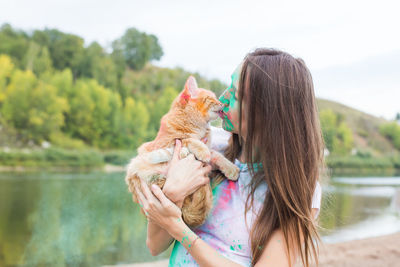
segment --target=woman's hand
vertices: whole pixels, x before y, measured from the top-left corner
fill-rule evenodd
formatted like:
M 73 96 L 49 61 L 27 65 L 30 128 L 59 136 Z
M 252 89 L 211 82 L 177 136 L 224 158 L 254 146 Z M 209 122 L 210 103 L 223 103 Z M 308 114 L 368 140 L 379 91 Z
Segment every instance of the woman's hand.
M 185 197 L 193 193 L 201 186 L 209 183 L 209 179 L 208 174 L 211 170 L 211 166 L 207 164 L 207 165 L 200 161 L 196 160 L 193 154 L 188 155 L 185 159 L 179 159 L 180 152 L 181 148 L 181 141 L 176 139 L 176 143 L 172 158 L 169 165 L 166 181 L 163 188 L 163 191 L 170 200 L 174 202 L 179 202 L 183 201 Z
M 151 187 L 151 192 L 148 186 L 144 181 L 140 179 L 141 185 L 141 190 L 135 190 L 138 197 L 138 200 L 140 205 L 144 211 L 148 220 L 153 222 L 157 224 L 161 227 L 168 231 L 170 226 L 175 222 L 181 220 L 182 214 L 181 209 L 168 199 L 157 185 L 153 184 Z

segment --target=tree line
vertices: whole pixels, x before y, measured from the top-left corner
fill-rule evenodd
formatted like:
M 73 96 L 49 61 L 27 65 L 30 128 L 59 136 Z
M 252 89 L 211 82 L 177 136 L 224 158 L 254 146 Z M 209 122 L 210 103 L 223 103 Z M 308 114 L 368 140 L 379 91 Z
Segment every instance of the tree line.
M 157 132 L 161 116 L 169 110 L 172 101 L 183 87 L 188 75 L 195 75 L 200 86 L 213 90 L 218 94 L 227 86 L 217 80 L 208 80 L 195 73 L 190 73 L 180 68 L 160 68 L 151 64 L 151 60 L 159 60 L 164 54 L 156 36 L 142 32 L 134 28 L 127 29 L 124 35 L 112 42 L 112 48 L 109 52 L 95 41 L 86 47 L 81 37 L 54 29 L 36 30 L 29 33 L 12 28 L 10 24 L 4 24 L 0 29 L 0 125 L 10 133 L 15 133 L 16 141 L 23 146 L 29 144 L 39 145 L 45 142 L 64 148 L 76 148 L 95 147 L 103 149 L 132 149 L 147 140 L 153 139 Z
M 218 96 L 227 86 L 218 80 L 208 80 L 196 73 L 190 73 L 181 68 L 163 68 L 154 66 L 151 62 L 162 58 L 164 52 L 155 35 L 142 32 L 135 28 L 128 28 L 123 35 L 112 42 L 110 48 L 104 48 L 97 41 L 85 46 L 83 37 L 53 29 L 35 30 L 28 32 L 14 28 L 9 24 L 3 24 L 0 29 L 0 145 L 17 145 L 24 146 L 28 144 L 39 145 L 46 141 L 57 147 L 68 148 L 133 149 L 143 142 L 155 138 L 161 118 L 169 109 L 172 101 L 183 87 L 188 75 L 194 75 L 201 87 L 212 89 Z M 350 154 L 354 145 L 353 134 L 341 114 L 337 114 L 330 110 L 320 110 L 320 118 L 325 144 L 330 153 L 341 155 Z M 399 150 L 400 127 L 397 122 L 381 126 L 380 132 L 393 142 L 395 147 Z M 13 136 L 14 138 L 2 138 L 1 133 Z

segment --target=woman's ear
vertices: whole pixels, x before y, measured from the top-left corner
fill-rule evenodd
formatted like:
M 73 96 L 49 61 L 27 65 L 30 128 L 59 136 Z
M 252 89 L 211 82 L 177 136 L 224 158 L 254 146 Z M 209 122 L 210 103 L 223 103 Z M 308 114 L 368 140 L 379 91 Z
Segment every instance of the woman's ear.
M 197 83 L 194 77 L 190 75 L 185 84 L 185 86 L 180 96 L 180 101 L 182 104 L 186 104 L 189 100 L 190 99 L 197 98 L 199 89 L 198 88 Z

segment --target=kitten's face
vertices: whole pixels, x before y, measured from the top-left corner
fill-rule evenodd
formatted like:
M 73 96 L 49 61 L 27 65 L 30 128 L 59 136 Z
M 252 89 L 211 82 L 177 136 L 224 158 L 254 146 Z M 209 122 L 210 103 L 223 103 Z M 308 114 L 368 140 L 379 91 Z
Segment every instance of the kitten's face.
M 184 90 L 180 94 L 175 101 L 175 107 L 183 110 L 189 116 L 193 116 L 197 118 L 201 118 L 207 122 L 217 119 L 223 107 L 222 103 L 218 100 L 216 96 L 212 91 L 201 88 L 198 88 L 195 78 L 191 76 L 187 79 Z

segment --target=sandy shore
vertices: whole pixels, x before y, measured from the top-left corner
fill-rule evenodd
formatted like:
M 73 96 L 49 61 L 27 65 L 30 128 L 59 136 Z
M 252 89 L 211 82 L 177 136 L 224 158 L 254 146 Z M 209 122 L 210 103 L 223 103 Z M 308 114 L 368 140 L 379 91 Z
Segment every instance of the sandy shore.
M 164 260 L 157 261 L 144 263 L 128 264 L 116 265 L 114 266 L 123 267 L 168 267 L 168 259 Z M 102 266 L 105 267 L 110 267 L 115 265 L 110 265 L 108 266 Z
M 376 267 L 395 266 L 400 266 L 400 233 L 399 233 L 377 237 L 334 244 L 325 244 L 320 250 L 320 266 L 330 266 L 337 267 L 335 266 L 348 267 L 359 266 L 368 267 L 372 266 Z
M 383 236 L 334 244 L 323 244 L 320 249 L 320 266 L 341 267 L 357 267 L 361 266 L 366 267 L 371 267 L 400 266 L 400 233 Z M 120 267 L 168 267 L 168 260 L 162 260 L 153 262 L 124 265 L 117 265 Z

